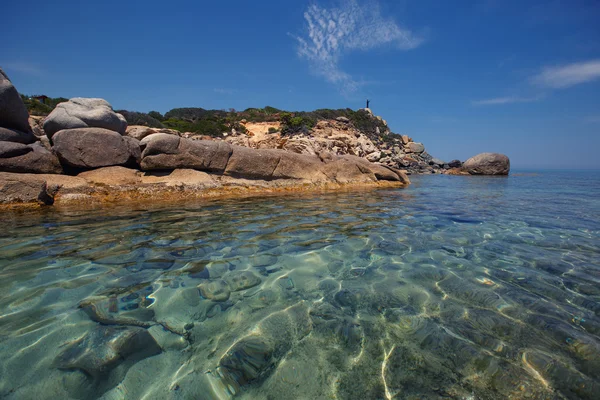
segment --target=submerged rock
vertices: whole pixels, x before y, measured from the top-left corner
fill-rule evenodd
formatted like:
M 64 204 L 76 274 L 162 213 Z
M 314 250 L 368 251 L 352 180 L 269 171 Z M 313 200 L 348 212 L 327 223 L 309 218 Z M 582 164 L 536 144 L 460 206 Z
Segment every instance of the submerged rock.
M 254 287 L 261 283 L 261 279 L 251 271 L 241 271 L 237 272 L 233 272 L 230 274 L 225 276 L 225 280 L 232 291 L 238 291 L 243 290 Z
M 95 379 L 99 379 L 110 372 L 120 364 L 127 360 L 137 361 L 160 353 L 161 349 L 146 329 L 135 327 L 115 327 L 97 326 L 95 329 L 76 341 L 67 344 L 54 361 L 54 365 L 58 368 L 67 370 L 78 369 Z
M 212 300 L 216 302 L 220 302 L 225 301 L 229 299 L 231 291 L 229 285 L 225 281 L 221 280 L 216 280 L 214 281 L 201 283 L 198 287 L 202 296 L 208 299 Z

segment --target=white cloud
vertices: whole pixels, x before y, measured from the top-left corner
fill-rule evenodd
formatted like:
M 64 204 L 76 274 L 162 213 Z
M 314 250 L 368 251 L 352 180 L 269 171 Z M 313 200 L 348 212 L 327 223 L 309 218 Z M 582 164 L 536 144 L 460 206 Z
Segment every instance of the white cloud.
M 345 0 L 339 7 L 327 9 L 316 4 L 310 5 L 304 15 L 307 25 L 307 31 L 304 37 L 294 36 L 298 43 L 298 55 L 308 60 L 314 73 L 324 77 L 329 82 L 335 84 L 341 88 L 342 92 L 349 93 L 356 91 L 363 83 L 355 80 L 352 76 L 341 69 L 339 64 L 342 56 L 350 51 L 366 51 L 384 45 L 390 45 L 402 50 L 414 49 L 423 43 L 423 39 L 415 35 L 411 31 L 401 27 L 391 18 L 385 17 L 381 14 L 380 7 L 375 0 L 360 5 L 357 0 Z
M 519 97 L 515 96 L 501 97 L 472 101 L 472 105 L 478 106 L 493 105 L 502 105 L 516 103 L 522 103 L 533 102 L 541 100 L 544 97 L 540 95 L 535 97 Z
M 546 67 L 540 73 L 533 77 L 531 81 L 538 86 L 546 87 L 556 89 L 567 88 L 579 84 L 592 81 L 600 78 L 600 59 L 583 62 L 575 63 L 562 66 Z

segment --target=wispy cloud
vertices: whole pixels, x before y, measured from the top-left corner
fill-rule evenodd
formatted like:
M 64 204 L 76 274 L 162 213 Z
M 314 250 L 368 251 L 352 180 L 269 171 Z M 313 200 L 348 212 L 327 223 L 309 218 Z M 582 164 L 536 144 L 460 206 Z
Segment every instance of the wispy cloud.
M 237 90 L 236 89 L 224 88 L 215 88 L 213 89 L 215 93 L 227 95 L 231 95 L 237 92 Z
M 478 106 L 497 105 L 502 105 L 516 103 L 525 103 L 538 101 L 544 98 L 540 95 L 535 97 L 518 97 L 516 96 L 500 97 L 480 100 L 472 101 L 472 105 Z
M 340 60 L 344 54 L 354 51 L 365 51 L 385 45 L 392 46 L 400 50 L 408 50 L 416 48 L 423 43 L 424 39 L 397 24 L 392 18 L 384 17 L 377 2 L 373 0 L 362 4 L 355 0 L 348 0 L 340 3 L 339 7 L 327 9 L 315 3 L 309 6 L 304 15 L 307 24 L 305 36 L 292 36 L 297 40 L 298 46 L 297 52 L 300 57 L 308 60 L 314 73 L 323 77 L 329 82 L 336 85 L 345 93 L 351 93 L 357 90 L 364 82 L 357 81 L 349 74 L 341 69 Z
M 44 72 L 38 65 L 26 62 L 2 62 L 0 65 L 3 69 L 9 72 L 14 72 L 38 76 L 43 75 Z
M 556 66 L 543 68 L 541 72 L 532 78 L 531 82 L 538 86 L 556 89 L 561 89 L 596 80 L 600 78 L 600 59 L 569 64 L 561 66 Z

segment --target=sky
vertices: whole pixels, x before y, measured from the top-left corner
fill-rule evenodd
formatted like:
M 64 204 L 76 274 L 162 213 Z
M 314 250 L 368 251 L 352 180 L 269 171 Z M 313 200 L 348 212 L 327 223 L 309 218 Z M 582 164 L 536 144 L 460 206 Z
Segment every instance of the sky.
M 281 109 L 306 111 L 321 108 L 363 108 L 368 97 L 373 112 L 385 119 L 393 132 L 405 134 L 424 144 L 429 153 L 444 160 L 465 159 L 482 152 L 499 152 L 510 156 L 512 168 L 551 168 L 600 169 L 600 0 L 483 0 L 479 1 L 403 0 L 294 0 L 162 1 L 25 1 L 6 0 L 0 32 L 0 64 L 22 94 L 43 94 L 53 97 L 99 97 L 108 100 L 115 109 L 164 112 L 181 106 L 220 109 L 273 106 Z

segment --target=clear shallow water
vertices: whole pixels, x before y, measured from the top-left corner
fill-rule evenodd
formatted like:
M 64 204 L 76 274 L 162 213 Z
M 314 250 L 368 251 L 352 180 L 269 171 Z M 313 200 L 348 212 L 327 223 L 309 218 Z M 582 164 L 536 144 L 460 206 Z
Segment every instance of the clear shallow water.
M 593 399 L 600 395 L 600 173 L 547 173 L 498 178 L 430 176 L 412 177 L 413 185 L 408 189 L 249 199 L 159 207 L 48 211 L 33 214 L 1 213 L 0 243 L 0 398 L 15 399 L 95 398 L 114 399 L 207 399 L 232 397 L 247 399 L 525 398 L 538 399 Z

